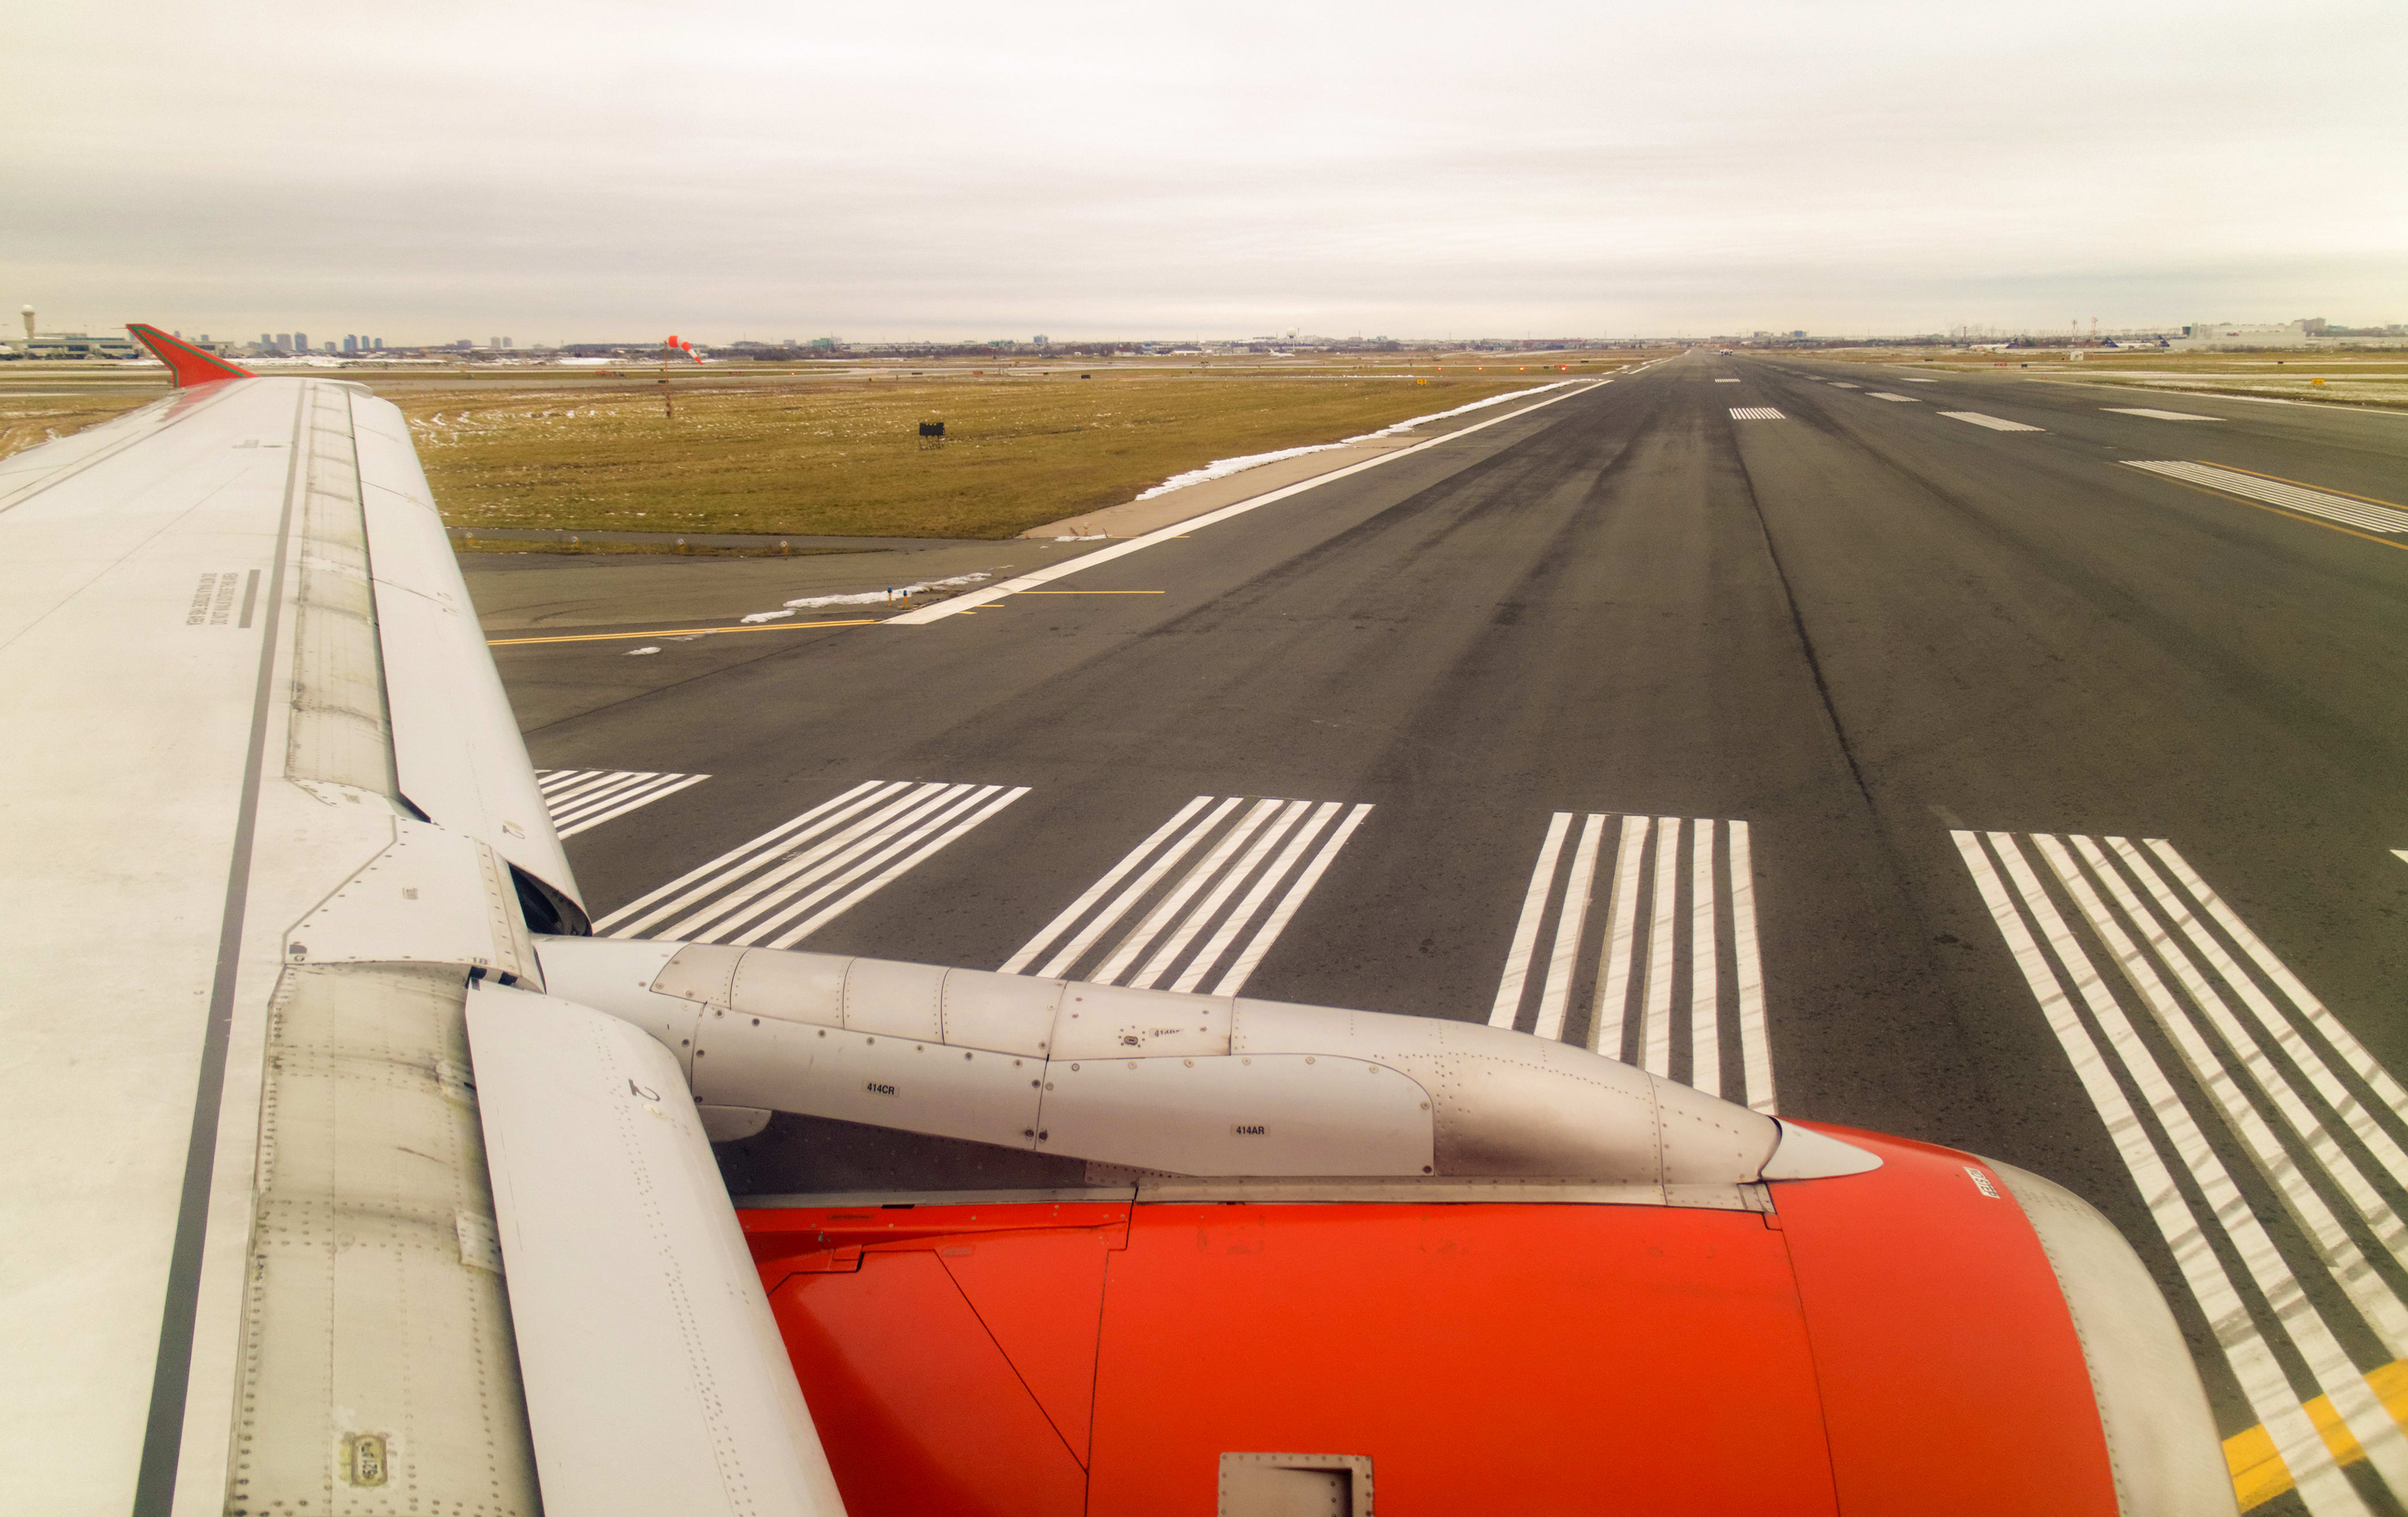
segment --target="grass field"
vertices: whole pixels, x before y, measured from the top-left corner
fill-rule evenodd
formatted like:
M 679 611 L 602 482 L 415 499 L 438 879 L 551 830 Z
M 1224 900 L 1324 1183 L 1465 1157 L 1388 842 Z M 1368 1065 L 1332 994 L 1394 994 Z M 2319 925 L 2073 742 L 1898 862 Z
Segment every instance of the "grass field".
M 402 407 L 446 521 L 504 537 L 510 528 L 996 538 L 1125 500 L 1173 475 L 1222 458 L 1323 443 L 1550 381 L 1606 374 L 1628 359 L 1586 362 L 1512 364 L 1357 362 L 1271 376 L 1222 365 L 1185 372 L 1095 367 L 1093 381 L 1068 372 L 935 376 L 893 371 L 846 380 L 687 370 L 673 383 L 674 418 L 666 416 L 656 378 L 531 373 L 447 383 L 428 374 L 394 383 L 358 375 Z M 0 455 L 154 398 L 156 394 L 53 398 L 0 396 Z M 919 423 L 944 422 L 943 445 L 923 446 Z
M 1129 498 L 1173 474 L 1224 457 L 1325 442 L 1520 387 L 1498 382 L 1130 378 L 1098 382 L 763 383 L 686 390 L 665 418 L 657 383 L 565 395 L 412 395 L 402 401 L 431 483 L 450 522 L 471 527 L 999 538 Z M 942 446 L 924 446 L 917 430 L 924 420 L 946 424 Z

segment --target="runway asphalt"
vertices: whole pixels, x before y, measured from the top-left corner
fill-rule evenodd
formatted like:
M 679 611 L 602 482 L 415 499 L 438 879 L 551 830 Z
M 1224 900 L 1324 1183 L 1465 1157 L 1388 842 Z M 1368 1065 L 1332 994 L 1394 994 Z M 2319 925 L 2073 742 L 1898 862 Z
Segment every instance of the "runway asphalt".
M 2358 1405 L 2408 1351 L 2408 1102 L 2386 1072 L 2408 1070 L 2408 525 L 2368 502 L 2408 506 L 2408 416 L 1969 374 L 1701 351 L 960 614 L 884 627 L 884 605 L 810 611 L 845 625 L 640 644 L 606 641 L 496 646 L 538 766 L 558 776 L 568 850 L 602 930 L 803 946 L 1515 1024 L 1584 1042 L 1779 1112 L 1965 1147 L 2071 1184 L 2130 1237 L 2176 1307 L 2228 1436 L 2329 1394 L 2362 1438 L 2350 1478 L 2376 1510 L 2399 1510 L 2378 1469 L 2395 1462 Z M 723 1150 L 738 1191 L 808 1190 L 792 1128 Z M 863 843 L 767 884 L 777 861 L 847 827 Z M 580 609 L 580 630 L 647 629 L 652 610 Z

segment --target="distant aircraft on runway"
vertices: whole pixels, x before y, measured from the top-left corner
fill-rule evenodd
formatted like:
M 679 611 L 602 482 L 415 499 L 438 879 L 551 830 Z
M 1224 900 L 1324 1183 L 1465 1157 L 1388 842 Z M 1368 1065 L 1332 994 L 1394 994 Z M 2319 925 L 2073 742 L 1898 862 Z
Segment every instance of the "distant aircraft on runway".
M 11 818 L 0 865 L 0 1512 L 872 1517 L 1335 1513 L 1512 1513 L 2202 1517 L 2236 1508 L 2193 1359 L 2144 1266 L 2103 1218 L 2050 1181 L 1962 1152 L 1753 1111 L 1568 1044 L 1488 1025 L 755 947 L 595 936 L 399 411 L 357 383 L 251 374 L 147 325 L 133 328 L 180 386 L 152 406 L 0 462 L 0 784 Z M 883 1145 L 842 1191 L 735 1210 L 710 1145 L 756 1134 L 777 1112 Z M 941 1191 L 879 1178 L 958 1160 Z

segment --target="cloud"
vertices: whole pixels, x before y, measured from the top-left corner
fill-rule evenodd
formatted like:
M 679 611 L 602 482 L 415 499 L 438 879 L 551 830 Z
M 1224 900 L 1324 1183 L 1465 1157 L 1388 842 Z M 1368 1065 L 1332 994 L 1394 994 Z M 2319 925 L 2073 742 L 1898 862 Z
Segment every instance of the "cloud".
M 43 311 L 100 325 L 146 312 L 190 331 L 374 331 L 395 340 L 750 336 L 1245 335 L 1275 329 L 1428 335 L 1856 328 L 2299 315 L 2389 321 L 2408 225 L 2394 163 L 2408 104 L 2349 65 L 2408 42 L 2408 12 L 2390 3 L 1903 6 L 1882 3 L 1518 4 L 1476 13 L 1432 6 L 970 7 L 426 5 L 343 10 L 253 4 L 199 9 L 145 0 L 119 8 L 52 7 L 18 20 L 11 90 L 1 99 L 0 255 Z

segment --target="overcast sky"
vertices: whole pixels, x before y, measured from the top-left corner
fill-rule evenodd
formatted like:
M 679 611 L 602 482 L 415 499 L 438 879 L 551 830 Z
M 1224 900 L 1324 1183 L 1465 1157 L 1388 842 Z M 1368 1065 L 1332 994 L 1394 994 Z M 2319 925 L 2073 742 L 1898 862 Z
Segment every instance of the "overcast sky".
M 45 328 L 151 319 L 191 333 L 577 340 L 1189 335 L 1627 335 L 1804 328 L 1820 333 L 2292 319 L 2408 323 L 2408 5 L 2400 0 L 2009 0 L 1985 4 L 1673 0 L 1484 4 L 133 4 L 13 7 L 0 124 L 0 303 L 37 305 Z

